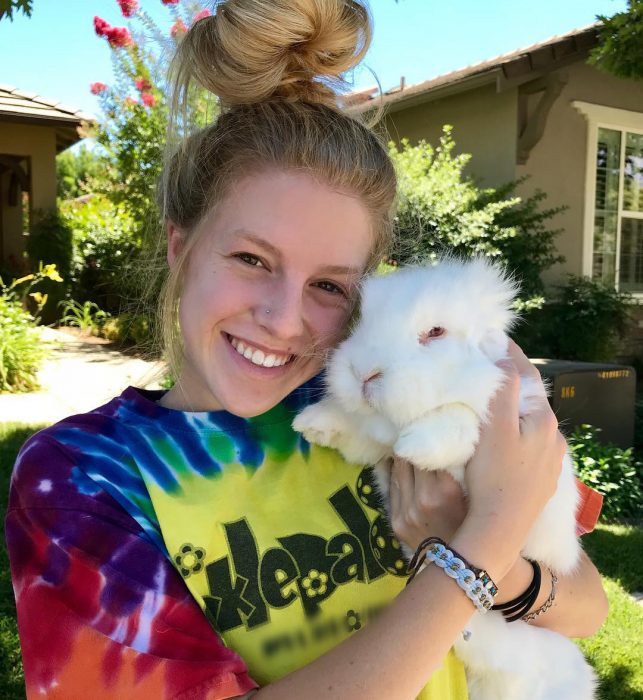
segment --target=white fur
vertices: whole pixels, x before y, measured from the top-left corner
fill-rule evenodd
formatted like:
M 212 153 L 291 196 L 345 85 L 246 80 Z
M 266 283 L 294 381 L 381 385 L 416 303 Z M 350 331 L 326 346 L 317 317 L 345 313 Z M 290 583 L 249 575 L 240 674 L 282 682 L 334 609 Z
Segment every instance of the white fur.
M 386 276 L 368 278 L 364 284 L 360 319 L 352 333 L 334 352 L 327 368 L 328 392 L 324 399 L 300 412 L 293 424 L 309 441 L 339 449 L 350 462 L 374 464 L 379 487 L 388 504 L 389 475 L 384 463 L 395 453 L 423 469 L 447 469 L 463 485 L 465 466 L 476 448 L 480 426 L 486 419 L 490 399 L 503 382 L 503 372 L 494 363 L 507 355 L 507 332 L 515 317 L 510 308 L 516 293 L 515 284 L 495 266 L 481 258 L 466 262 L 446 258 L 434 267 L 407 267 Z M 458 640 L 454 648 L 466 666 L 470 700 L 591 700 L 595 697 L 596 677 L 576 645 L 564 636 L 520 621 L 507 624 L 499 611 L 481 615 L 476 613 L 467 627 L 472 633 L 469 641 Z M 570 456 L 566 456 L 556 492 L 531 529 L 522 554 L 545 564 L 559 574 L 568 574 L 577 565 L 581 546 L 575 535 L 575 515 L 578 496 Z M 521 415 L 526 415 L 541 403 L 546 391 L 539 380 L 522 378 L 520 401 Z M 424 344 L 419 341 L 435 326 L 447 331 Z

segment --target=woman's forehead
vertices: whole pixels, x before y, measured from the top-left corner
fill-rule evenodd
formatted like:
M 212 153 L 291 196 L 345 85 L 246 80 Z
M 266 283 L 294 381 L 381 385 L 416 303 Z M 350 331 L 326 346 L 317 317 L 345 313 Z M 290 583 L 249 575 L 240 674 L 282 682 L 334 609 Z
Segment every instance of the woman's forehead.
M 308 257 L 320 256 L 329 266 L 352 268 L 364 268 L 373 244 L 372 224 L 368 210 L 357 197 L 334 190 L 307 173 L 273 170 L 244 177 L 233 186 L 205 223 L 217 244 L 230 244 L 246 242 L 259 246 L 276 255 L 291 256 L 296 253 Z

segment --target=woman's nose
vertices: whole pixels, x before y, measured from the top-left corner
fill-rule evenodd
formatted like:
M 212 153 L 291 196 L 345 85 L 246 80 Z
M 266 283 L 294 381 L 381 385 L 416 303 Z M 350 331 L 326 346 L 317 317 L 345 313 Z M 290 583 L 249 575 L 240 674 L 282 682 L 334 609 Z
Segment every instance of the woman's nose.
M 275 293 L 267 294 L 257 308 L 258 321 L 274 338 L 289 339 L 299 337 L 304 333 L 304 312 L 302 291 L 296 286 L 279 285 Z

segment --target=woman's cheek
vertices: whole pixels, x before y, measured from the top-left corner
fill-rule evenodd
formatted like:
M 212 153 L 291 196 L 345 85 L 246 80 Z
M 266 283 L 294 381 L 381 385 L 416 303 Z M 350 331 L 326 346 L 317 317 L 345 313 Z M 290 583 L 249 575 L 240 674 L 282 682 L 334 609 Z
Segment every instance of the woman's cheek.
M 312 318 L 313 322 L 312 324 L 315 343 L 319 349 L 325 350 L 334 347 L 342 337 L 349 317 L 349 310 L 347 305 L 341 304 L 336 305 L 320 306 L 313 310 Z

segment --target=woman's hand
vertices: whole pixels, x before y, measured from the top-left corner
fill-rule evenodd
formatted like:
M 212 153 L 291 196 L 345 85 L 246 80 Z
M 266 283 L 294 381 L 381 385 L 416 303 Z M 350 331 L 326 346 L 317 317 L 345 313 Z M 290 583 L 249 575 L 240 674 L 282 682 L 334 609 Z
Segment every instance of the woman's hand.
M 510 360 L 499 362 L 507 377 L 505 384 L 492 399 L 490 406 L 490 419 L 482 428 L 478 446 L 465 471 L 465 480 L 469 502 L 468 514 L 458 534 L 458 541 L 464 538 L 468 548 L 477 550 L 483 558 L 479 565 L 483 563 L 500 578 L 505 574 L 516 560 L 532 525 L 556 489 L 566 449 L 566 442 L 558 430 L 557 420 L 544 397 L 540 409 L 520 419 L 518 410 L 520 383 L 519 374 L 537 376 L 537 371 L 515 344 L 510 344 Z
M 427 536 L 436 536 L 448 541 L 458 529 L 465 518 L 467 507 L 462 488 L 449 473 L 443 470 L 433 471 L 423 470 L 400 458 L 395 456 L 391 470 L 390 500 L 391 524 L 396 537 L 414 551 Z

